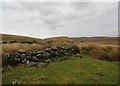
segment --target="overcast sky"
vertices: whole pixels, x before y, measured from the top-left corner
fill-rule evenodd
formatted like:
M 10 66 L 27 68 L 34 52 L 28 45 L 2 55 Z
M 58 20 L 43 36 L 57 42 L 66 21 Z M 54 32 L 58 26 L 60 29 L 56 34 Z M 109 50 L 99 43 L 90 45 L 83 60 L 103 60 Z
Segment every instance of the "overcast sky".
M 18 35 L 22 35 L 34 37 L 46 38 L 50 37 L 59 36 L 80 37 L 93 36 L 118 36 L 118 7 L 117 2 L 3 2 L 2 5 L 2 33 L 14 34 Z

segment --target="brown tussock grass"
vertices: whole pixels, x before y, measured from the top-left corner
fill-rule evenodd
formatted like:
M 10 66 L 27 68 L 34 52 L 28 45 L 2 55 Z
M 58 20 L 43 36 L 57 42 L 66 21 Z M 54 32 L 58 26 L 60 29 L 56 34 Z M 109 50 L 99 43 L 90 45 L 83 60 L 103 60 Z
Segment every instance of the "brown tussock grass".
M 20 50 L 26 50 L 28 52 L 32 50 L 42 50 L 48 47 L 55 46 L 63 46 L 68 45 L 72 45 L 74 44 L 64 43 L 54 43 L 50 44 L 52 43 L 42 44 L 24 44 L 18 43 L 14 43 L 12 44 L 1 44 L 2 48 L 2 52 L 16 52 Z
M 94 57 L 104 60 L 109 60 L 110 61 L 115 60 L 119 60 L 120 59 L 119 50 L 117 49 L 120 49 L 120 47 L 118 46 L 103 46 L 105 45 L 102 46 L 98 45 L 100 46 L 96 45 L 87 45 L 89 46 L 85 46 L 81 48 L 86 51 L 86 52 Z
M 24 50 L 29 51 L 36 49 L 34 50 L 41 50 L 45 48 L 51 46 L 46 44 L 45 46 L 44 46 L 40 44 L 23 44 L 19 43 L 15 43 L 13 44 L 2 44 L 2 51 L 5 52 L 15 52 L 20 50 Z

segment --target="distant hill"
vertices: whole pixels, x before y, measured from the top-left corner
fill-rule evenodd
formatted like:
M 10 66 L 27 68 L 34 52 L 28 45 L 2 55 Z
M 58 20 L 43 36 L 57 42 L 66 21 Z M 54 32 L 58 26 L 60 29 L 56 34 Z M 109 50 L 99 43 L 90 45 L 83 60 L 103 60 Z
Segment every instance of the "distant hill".
M 1 34 L 2 38 L 2 41 L 5 42 L 13 41 L 14 40 L 18 42 L 25 41 L 31 41 L 42 42 L 46 43 L 45 42 L 47 43 L 51 43 L 56 45 L 59 44 L 57 45 L 62 44 L 68 44 L 73 43 L 73 40 L 71 38 L 65 37 L 55 37 L 44 39 L 36 38 L 24 36 L 15 35 L 5 34 Z
M 37 41 L 44 41 L 42 39 L 30 37 L 24 36 L 15 35 L 5 34 L 1 34 L 2 38 L 2 41 L 9 41 L 13 40 L 20 41 L 27 41 L 25 40 L 34 41 L 32 40 Z
M 81 41 L 86 42 L 99 42 L 102 41 L 100 42 L 104 41 L 108 41 L 106 42 L 111 41 L 118 41 L 118 38 L 116 37 L 74 37 L 70 39 L 74 40 L 76 42 L 83 42 Z
M 19 42 L 20 41 L 32 41 L 43 42 L 47 42 L 51 41 L 51 42 L 56 44 L 63 43 L 63 44 L 66 43 L 83 42 L 102 42 L 105 41 L 103 42 L 108 41 L 106 42 L 118 41 L 118 38 L 116 37 L 63 37 L 65 36 L 61 37 L 63 36 L 57 37 L 48 38 L 46 39 L 36 38 L 24 36 L 15 35 L 5 34 L 1 34 L 2 36 L 2 41 L 8 41 L 15 40 Z
M 47 41 L 53 41 L 55 43 L 74 43 L 74 42 L 71 38 L 67 37 L 54 37 L 45 39 Z

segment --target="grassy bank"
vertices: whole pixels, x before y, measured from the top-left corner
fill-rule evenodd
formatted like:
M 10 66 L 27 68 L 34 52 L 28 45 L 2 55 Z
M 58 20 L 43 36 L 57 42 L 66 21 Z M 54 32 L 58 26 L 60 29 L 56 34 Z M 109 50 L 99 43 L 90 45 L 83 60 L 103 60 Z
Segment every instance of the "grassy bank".
M 120 55 L 118 49 L 119 47 L 120 49 L 120 47 L 116 46 L 101 46 L 93 45 L 95 46 L 92 45 L 88 45 L 90 46 L 86 46 L 82 47 L 82 49 L 85 53 L 90 55 L 96 58 L 103 60 L 108 60 L 110 61 L 117 60 L 115 61 L 120 60 Z
M 3 74 L 3 84 L 7 84 L 12 82 L 16 80 L 20 83 L 25 84 L 97 84 L 114 84 L 118 83 L 118 62 L 114 62 L 105 61 L 93 58 L 90 57 L 92 56 L 86 56 L 86 55 L 82 57 L 84 58 L 78 58 L 74 59 L 71 57 L 68 58 L 68 59 L 61 61 L 54 62 L 50 64 L 46 67 L 38 67 L 40 68 L 32 67 L 27 67 L 23 65 L 20 65 L 14 68 L 12 69 L 14 70 L 6 70 Z

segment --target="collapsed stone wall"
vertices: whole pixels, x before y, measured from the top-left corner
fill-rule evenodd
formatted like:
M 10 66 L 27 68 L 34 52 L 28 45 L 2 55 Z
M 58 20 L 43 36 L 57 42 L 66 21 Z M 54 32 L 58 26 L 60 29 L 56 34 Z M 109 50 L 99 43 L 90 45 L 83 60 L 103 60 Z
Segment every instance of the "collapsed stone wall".
M 74 54 L 79 53 L 79 49 L 75 46 L 54 46 L 47 48 L 42 51 L 38 51 L 32 50 L 34 51 L 27 52 L 24 50 L 19 50 L 18 52 L 10 53 L 4 53 L 2 54 L 3 62 L 3 66 L 6 65 L 11 65 L 15 66 L 15 65 L 20 63 L 24 64 L 28 64 L 32 62 L 33 63 L 40 62 L 44 62 L 44 63 L 48 62 L 53 58 L 59 58 L 65 56 L 70 56 Z

